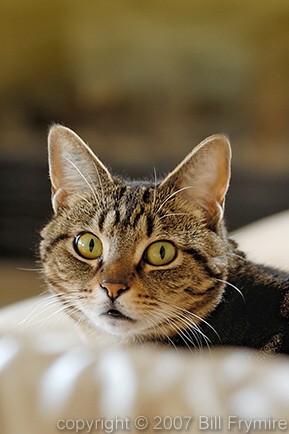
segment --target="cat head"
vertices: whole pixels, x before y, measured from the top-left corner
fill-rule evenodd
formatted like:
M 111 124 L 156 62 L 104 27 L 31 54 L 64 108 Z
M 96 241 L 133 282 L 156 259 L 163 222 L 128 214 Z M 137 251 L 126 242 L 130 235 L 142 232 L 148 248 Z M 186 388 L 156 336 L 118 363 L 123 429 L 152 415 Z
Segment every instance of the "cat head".
M 67 312 L 89 334 L 100 331 L 128 340 L 144 340 L 169 338 L 177 333 L 181 336 L 189 325 L 195 334 L 201 319 L 206 317 L 220 301 L 228 267 L 227 251 L 228 243 L 223 223 L 224 202 L 229 183 L 231 150 L 228 139 L 221 135 L 212 136 L 201 143 L 163 180 L 128 182 L 113 176 L 82 140 L 70 129 L 57 125 L 51 128 L 49 135 L 49 165 L 54 215 L 50 223 L 43 229 L 40 250 L 45 277 L 51 290 L 55 292 L 64 305 Z

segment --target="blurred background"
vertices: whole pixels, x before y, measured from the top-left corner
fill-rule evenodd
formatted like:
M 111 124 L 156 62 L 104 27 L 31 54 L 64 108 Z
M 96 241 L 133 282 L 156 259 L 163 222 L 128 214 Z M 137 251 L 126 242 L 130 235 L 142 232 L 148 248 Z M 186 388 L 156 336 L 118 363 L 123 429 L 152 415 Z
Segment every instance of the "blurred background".
M 0 7 L 0 170 L 1 184 L 0 207 L 0 306 L 42 291 L 43 286 L 36 273 L 22 268 L 36 268 L 38 232 L 52 215 L 48 177 L 46 141 L 48 126 L 57 121 L 75 130 L 113 171 L 135 177 L 153 174 L 153 166 L 159 175 L 171 169 L 201 140 L 211 134 L 223 132 L 229 135 L 233 149 L 233 177 L 226 205 L 226 218 L 229 229 L 233 230 L 262 217 L 289 208 L 288 182 L 289 154 L 289 2 L 282 0 L 263 0 L 235 2 L 231 0 L 125 0 L 87 1 L 63 0 L 36 1 L 2 0 Z

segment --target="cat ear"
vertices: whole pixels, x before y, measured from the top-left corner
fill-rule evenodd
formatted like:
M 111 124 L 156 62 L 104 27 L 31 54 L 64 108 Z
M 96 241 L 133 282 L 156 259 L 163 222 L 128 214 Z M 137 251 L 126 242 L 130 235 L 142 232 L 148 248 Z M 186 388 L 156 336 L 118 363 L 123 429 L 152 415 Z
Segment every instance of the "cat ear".
M 67 195 L 72 193 L 84 191 L 91 191 L 95 194 L 98 189 L 102 189 L 105 184 L 114 182 L 109 172 L 77 134 L 68 128 L 60 125 L 55 125 L 49 130 L 48 141 L 49 165 L 49 170 L 52 187 L 52 203 L 55 213 L 59 207 L 65 205 Z
M 185 200 L 186 206 L 192 206 L 195 202 L 202 208 L 205 214 L 206 222 L 209 227 L 216 228 L 222 219 L 223 215 L 225 196 L 229 185 L 230 175 L 231 148 L 228 138 L 222 135 L 217 135 L 207 138 L 202 142 L 185 158 L 181 164 L 162 181 L 160 188 L 164 187 L 174 191 L 182 190 L 175 195 L 177 200 Z

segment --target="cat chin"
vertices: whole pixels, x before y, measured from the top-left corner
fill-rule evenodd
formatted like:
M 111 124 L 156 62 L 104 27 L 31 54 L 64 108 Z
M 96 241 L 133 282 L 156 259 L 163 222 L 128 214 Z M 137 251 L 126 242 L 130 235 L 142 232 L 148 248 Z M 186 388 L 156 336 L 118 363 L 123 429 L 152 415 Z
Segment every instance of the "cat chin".
M 133 338 L 137 336 L 141 332 L 145 329 L 143 326 L 138 325 L 138 322 L 130 319 L 122 318 L 115 318 L 108 315 L 98 314 L 94 312 L 86 312 L 86 315 L 90 322 L 93 327 L 99 330 L 104 333 L 117 337 L 126 338 Z

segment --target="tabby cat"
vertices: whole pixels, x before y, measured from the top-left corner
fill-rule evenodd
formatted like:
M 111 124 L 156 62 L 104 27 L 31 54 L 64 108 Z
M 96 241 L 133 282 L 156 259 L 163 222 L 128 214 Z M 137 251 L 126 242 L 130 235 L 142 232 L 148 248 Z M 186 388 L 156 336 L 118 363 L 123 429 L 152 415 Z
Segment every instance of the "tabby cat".
M 43 230 L 40 251 L 45 279 L 69 316 L 75 320 L 85 335 L 95 341 L 101 335 L 109 342 L 128 344 L 140 342 L 159 342 L 174 346 L 201 347 L 216 345 L 236 345 L 262 349 L 267 352 L 289 352 L 289 275 L 249 262 L 233 240 L 229 240 L 223 221 L 224 202 L 229 183 L 231 151 L 228 139 L 222 135 L 211 136 L 200 144 L 162 181 L 125 181 L 113 176 L 79 137 L 67 127 L 54 125 L 49 132 L 49 161 L 54 217 Z

